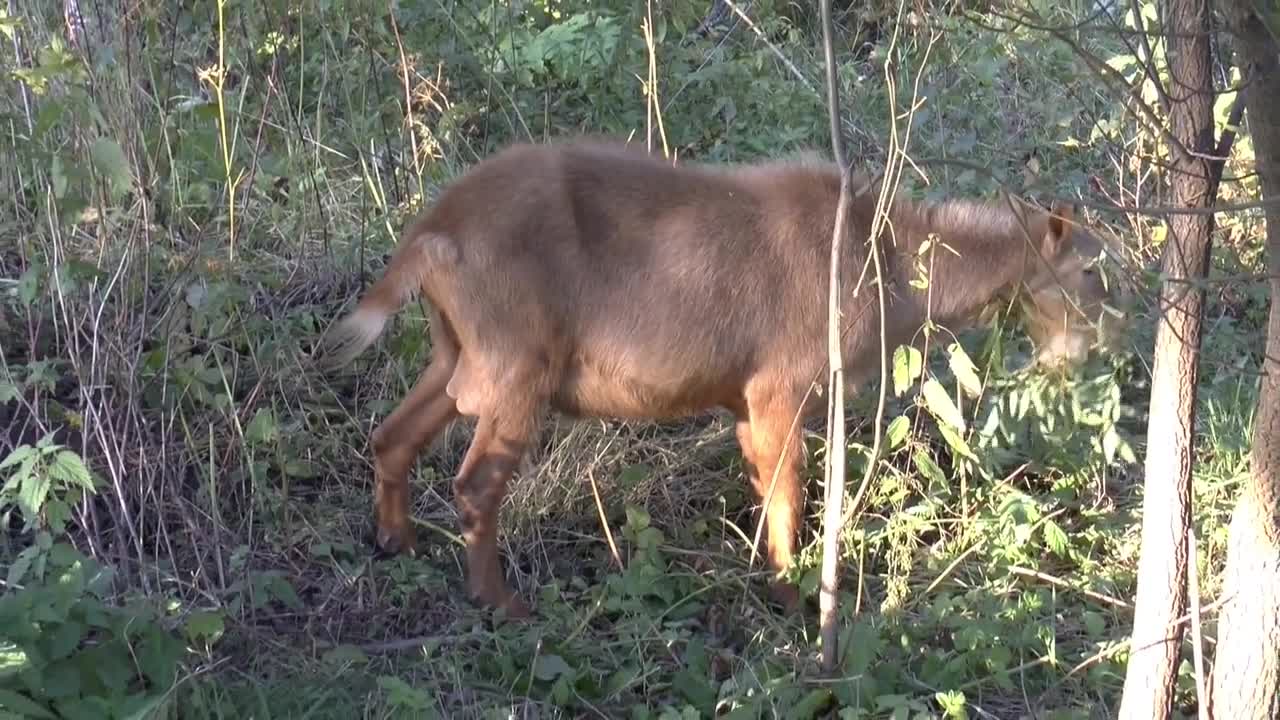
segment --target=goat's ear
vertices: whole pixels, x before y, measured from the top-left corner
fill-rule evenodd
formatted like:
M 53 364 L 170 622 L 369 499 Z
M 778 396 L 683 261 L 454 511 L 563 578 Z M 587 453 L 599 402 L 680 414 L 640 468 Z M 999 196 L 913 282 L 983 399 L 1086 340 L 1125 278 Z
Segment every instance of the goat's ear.
M 1072 227 L 1076 211 L 1074 205 L 1054 200 L 1049 211 L 1046 247 L 1050 254 L 1056 255 L 1068 247 L 1071 240 Z

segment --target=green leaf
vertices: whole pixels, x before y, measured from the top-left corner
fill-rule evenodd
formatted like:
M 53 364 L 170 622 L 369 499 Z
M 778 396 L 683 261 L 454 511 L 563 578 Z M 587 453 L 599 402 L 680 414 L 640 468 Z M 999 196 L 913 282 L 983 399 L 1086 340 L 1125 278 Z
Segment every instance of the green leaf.
M 4 681 L 11 676 L 32 666 L 32 660 L 25 651 L 14 642 L 0 641 L 0 682 Z
M 425 691 L 412 687 L 399 678 L 392 676 L 380 676 L 376 682 L 387 694 L 388 703 L 397 709 L 407 709 L 415 712 L 415 716 L 422 717 L 435 717 L 432 698 Z
M 844 669 L 849 673 L 855 675 L 868 674 L 884 646 L 883 641 L 872 620 L 867 619 L 860 619 L 855 621 L 853 627 L 848 630 L 848 637 L 839 645 L 844 648 Z
M 899 397 L 903 395 L 920 375 L 923 369 L 923 358 L 919 350 L 911 346 L 902 345 L 895 349 L 893 359 L 893 378 L 894 394 Z
M 978 458 L 972 451 L 968 444 L 958 432 L 947 424 L 940 424 L 939 429 L 948 445 L 954 452 L 975 462 L 978 462 Z
M 120 715 L 123 720 L 147 720 L 152 716 L 152 712 L 165 698 L 164 694 L 150 695 L 137 694 L 129 698 L 120 709 Z
M 277 436 L 277 425 L 273 410 L 269 408 L 260 408 L 246 427 L 244 432 L 246 444 L 257 445 L 274 441 Z
M 323 658 L 325 662 L 337 665 L 352 664 L 364 664 L 368 663 L 369 659 L 366 653 L 357 646 L 348 644 L 341 644 L 324 653 Z
M 313 463 L 300 458 L 293 458 L 285 461 L 280 469 L 286 474 L 291 477 L 306 478 L 312 478 L 317 476 L 318 474 Z
M 1131 446 L 1122 436 L 1115 425 L 1110 425 L 1104 432 L 1102 438 L 1102 445 L 1105 459 L 1108 464 L 1113 463 L 1118 455 L 1126 463 L 1132 464 L 1137 461 Z
M 554 683 L 551 692 L 551 696 L 553 701 L 556 705 L 563 706 L 567 705 L 571 695 L 569 685 L 565 676 L 560 676 Z
M 6 580 L 8 587 L 12 588 L 18 586 L 23 580 L 36 556 L 40 551 L 39 547 L 31 546 L 21 551 L 10 566 Z
M 623 469 L 618 476 L 618 482 L 621 487 L 626 488 L 631 488 L 636 486 L 650 475 L 652 469 L 646 464 L 632 464 Z
M 1051 551 L 1060 556 L 1064 557 L 1068 554 L 1069 544 L 1069 540 L 1067 535 L 1059 525 L 1051 520 L 1045 520 L 1042 526 L 1042 533 L 1044 537 L 1046 545 Z
M 636 539 L 636 545 L 642 548 L 653 550 L 658 548 L 664 540 L 664 535 L 660 529 L 653 527 L 646 527 L 637 534 Z
M 81 457 L 75 452 L 68 450 L 61 450 L 54 457 L 49 469 L 51 476 L 62 481 L 77 484 L 88 490 L 95 490 L 95 485 L 91 476 Z
M 1103 432 L 1102 441 L 1102 447 L 1106 463 L 1109 464 L 1113 463 L 1121 439 L 1117 430 L 1114 426 L 1110 426 Z
M 606 678 L 602 690 L 602 695 L 608 697 L 614 696 L 639 679 L 641 675 L 640 669 L 629 661 L 627 663 L 615 670 Z
M 1137 463 L 1136 456 L 1131 445 L 1122 439 L 1118 449 L 1118 455 L 1123 461 L 1131 465 Z
M 88 697 L 80 697 L 59 702 L 56 709 L 65 720 L 99 720 L 104 717 L 109 717 L 111 708 L 108 702 L 100 696 L 92 695 Z
M 272 595 L 294 610 L 300 611 L 305 609 L 304 605 L 297 594 L 292 584 L 284 577 L 280 575 L 272 575 L 267 585 Z
M 948 347 L 949 363 L 950 367 L 961 389 L 971 398 L 978 398 L 982 391 L 982 383 L 978 375 L 976 367 L 963 347 L 957 343 L 953 343 Z
M 1126 52 L 1124 53 L 1119 53 L 1109 58 L 1105 61 L 1107 65 L 1118 72 L 1122 72 L 1137 64 L 1138 60 L 1133 53 Z
M 811 597 L 816 593 L 819 587 L 821 576 L 821 566 L 814 566 L 805 570 L 798 583 L 797 589 L 802 597 Z
M 214 611 L 198 611 L 192 613 L 187 619 L 184 629 L 185 634 L 190 640 L 212 646 L 221 638 L 225 631 L 225 625 L 222 613 Z
M 68 185 L 68 180 L 66 166 L 60 154 L 53 157 L 50 169 L 50 175 L 55 197 L 60 200 L 64 199 Z
M 0 33 L 3 33 L 7 39 L 12 40 L 16 29 L 21 27 L 21 18 L 10 16 L 6 14 L 0 14 Z
M 1086 610 L 1083 614 L 1083 619 L 1087 634 L 1091 637 L 1101 637 L 1104 633 L 1106 629 L 1106 620 L 1103 615 L 1095 611 Z
M 143 640 L 135 649 L 139 668 L 149 681 L 157 688 L 167 689 L 176 679 L 177 663 L 184 649 L 183 644 L 158 625 L 153 625 Z
M 72 545 L 65 542 L 57 542 L 49 549 L 49 561 L 56 567 L 69 567 L 75 563 L 83 561 L 87 558 Z
M 716 691 L 710 686 L 705 678 L 696 676 L 687 670 L 682 669 L 675 674 L 672 680 L 672 686 L 678 693 L 695 706 L 709 710 L 713 707 L 716 699 Z
M 41 108 L 31 135 L 34 140 L 40 140 L 61 118 L 65 114 L 67 107 L 65 103 L 56 101 L 52 98 L 41 104 Z
M 81 691 L 81 673 L 78 664 L 73 661 L 64 660 L 52 663 L 44 668 L 42 674 L 43 683 L 42 688 L 44 696 L 56 700 L 72 697 Z
M 638 531 L 648 527 L 650 523 L 650 516 L 646 510 L 632 505 L 627 505 L 625 510 L 627 519 L 627 525 L 633 529 Z
M 40 288 L 40 284 L 43 268 L 35 263 L 31 263 L 20 277 L 18 283 L 18 293 L 19 299 L 24 307 L 30 307 L 35 300 Z
M 11 475 L 7 481 L 0 488 L 0 497 L 13 495 L 30 472 L 30 466 L 34 466 L 34 456 L 28 463 L 24 463 L 24 467 L 20 468 Z M 12 503 L 12 500 L 7 501 Z
M 942 692 L 935 692 L 934 699 L 944 711 L 945 717 L 957 720 L 963 720 L 968 717 L 966 706 L 966 698 L 964 692 L 957 690 Z
M 132 184 L 132 177 L 127 159 L 120 145 L 112 139 L 100 137 L 93 144 L 90 149 L 90 155 L 97 170 L 106 178 L 114 196 L 118 197 L 128 191 Z
M 885 437 L 888 447 L 890 451 L 897 449 L 907 439 L 910 429 L 910 424 L 907 416 L 898 416 L 891 422 L 886 430 Z
M 44 648 L 50 660 L 58 660 L 68 657 L 79 645 L 87 628 L 82 624 L 74 620 L 68 620 L 55 630 L 49 638 Z
M 986 655 L 986 663 L 988 668 L 997 672 L 1007 669 L 1009 667 L 1013 657 L 1013 652 L 1009 647 L 1002 645 L 993 645 Z
M 4 688 L 0 688 L 0 708 L 4 708 L 16 713 L 21 717 L 36 718 L 56 718 L 53 714 L 43 706 L 18 693 Z
M 93 670 L 101 683 L 109 693 L 124 693 L 133 675 L 133 663 L 129 654 L 119 640 L 113 641 L 81 653 L 77 657 L 84 668 Z
M 73 516 L 71 507 L 64 501 L 60 498 L 56 496 L 48 500 L 45 506 L 45 515 L 50 529 L 57 533 L 61 533 Z
M 32 455 L 36 453 L 36 449 L 28 445 L 22 445 L 12 451 L 0 464 L 0 470 L 7 468 L 22 462 Z
M 940 422 L 963 432 L 965 428 L 965 422 L 963 416 L 952 400 L 945 388 L 934 378 L 930 378 L 923 384 L 922 391 L 926 406 L 929 410 Z
M 48 474 L 43 472 L 34 472 L 26 475 L 23 480 L 19 496 L 19 501 L 25 511 L 34 515 L 42 509 L 50 488 L 50 478 Z M 27 520 L 32 523 L 36 518 L 32 517 Z
M 539 680 L 550 681 L 563 675 L 571 674 L 573 671 L 569 664 L 560 655 L 552 654 L 544 654 L 537 657 L 534 663 L 533 673 Z
M 812 718 L 819 712 L 827 708 L 833 699 L 831 691 L 827 688 L 816 688 L 811 690 L 797 702 L 788 709 L 785 715 L 786 718 L 799 720 Z
M 913 453 L 912 460 L 917 471 L 932 483 L 939 485 L 946 485 L 946 479 L 941 469 L 929 454 L 925 450 L 921 449 Z

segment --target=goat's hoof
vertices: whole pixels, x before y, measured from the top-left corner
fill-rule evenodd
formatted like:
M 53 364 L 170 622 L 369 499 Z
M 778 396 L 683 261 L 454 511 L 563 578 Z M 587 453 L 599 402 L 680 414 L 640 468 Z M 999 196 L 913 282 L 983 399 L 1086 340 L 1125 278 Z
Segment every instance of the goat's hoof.
M 382 556 L 391 556 L 402 554 L 412 557 L 416 555 L 416 538 L 411 524 L 401 528 L 393 529 L 376 526 L 374 542 L 376 548 Z
M 789 614 L 797 612 L 801 608 L 802 600 L 798 589 L 792 584 L 779 581 L 770 583 L 769 594 L 771 600 L 782 607 L 785 612 Z
M 505 615 L 508 620 L 522 621 L 531 618 L 531 612 L 529 607 L 517 596 L 513 594 L 499 607 L 505 610 Z
M 529 619 L 532 615 L 529 606 L 509 589 L 504 588 L 495 592 L 482 592 L 471 595 L 472 601 L 482 608 L 495 613 L 500 610 L 505 612 L 505 619 L 517 621 Z

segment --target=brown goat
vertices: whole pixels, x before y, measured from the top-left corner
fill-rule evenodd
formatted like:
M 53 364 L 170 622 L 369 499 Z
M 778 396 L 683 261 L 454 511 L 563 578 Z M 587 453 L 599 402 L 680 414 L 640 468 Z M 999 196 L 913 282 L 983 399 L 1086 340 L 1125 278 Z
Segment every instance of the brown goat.
M 803 445 L 792 423 L 824 407 L 808 390 L 825 376 L 829 253 L 841 178 L 836 166 L 780 162 L 725 168 L 680 166 L 617 144 L 580 142 L 513 146 L 476 165 L 443 191 L 435 205 L 407 228 L 383 276 L 326 339 L 331 365 L 346 363 L 371 344 L 404 303 L 420 292 L 430 305 L 433 358 L 403 402 L 374 431 L 376 543 L 388 552 L 411 551 L 415 542 L 407 476 L 417 454 L 455 417 L 472 416 L 479 422 L 453 486 L 467 551 L 469 591 L 474 599 L 518 617 L 529 611 L 506 583 L 496 544 L 496 518 L 510 477 L 548 408 L 579 417 L 675 419 L 719 407 L 732 412 L 751 481 L 762 499 L 776 470 L 776 486 L 764 510 L 770 567 L 780 577 L 791 563 L 802 507 Z M 1089 264 L 1104 248 L 1092 234 L 1072 226 L 1070 209 L 1014 211 L 1010 205 L 957 202 L 929 205 L 899 202 L 892 207 L 883 243 L 887 348 L 913 342 L 924 320 L 953 325 L 970 320 L 991 301 L 1020 293 L 1043 355 L 1075 361 L 1087 354 L 1107 302 L 1115 300 Z M 872 378 L 879 368 L 877 295 L 872 287 L 852 292 L 865 263 L 875 197 L 864 191 L 852 203 L 843 262 L 846 376 L 852 388 Z M 943 244 L 932 254 L 929 290 L 912 288 L 917 251 L 931 233 Z M 776 578 L 772 595 L 791 609 L 799 599 L 796 589 Z

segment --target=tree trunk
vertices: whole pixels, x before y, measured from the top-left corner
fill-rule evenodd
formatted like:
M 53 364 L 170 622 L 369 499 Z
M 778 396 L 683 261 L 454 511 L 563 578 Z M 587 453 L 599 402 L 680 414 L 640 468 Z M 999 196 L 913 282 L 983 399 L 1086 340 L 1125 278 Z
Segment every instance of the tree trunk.
M 1169 717 L 1172 706 L 1176 671 L 1182 643 L 1182 626 L 1174 622 L 1186 608 L 1187 550 L 1195 409 L 1204 291 L 1198 282 L 1206 276 L 1214 220 L 1212 214 L 1175 214 L 1169 222 L 1169 235 L 1161 264 L 1165 277 L 1160 298 L 1147 438 L 1142 537 L 1133 636 L 1119 717 L 1123 720 L 1152 720 Z M 1216 189 L 1210 159 L 1213 153 L 1213 91 L 1209 42 L 1210 14 L 1207 0 L 1168 0 L 1166 11 L 1169 55 L 1169 97 L 1172 134 L 1181 146 L 1172 148 L 1171 184 L 1175 207 L 1206 208 L 1215 203 Z
M 1262 378 L 1255 417 L 1250 473 L 1231 520 L 1223 591 L 1225 601 L 1219 619 L 1217 648 L 1212 680 L 1213 715 L 1219 719 L 1244 720 L 1280 717 L 1280 461 L 1280 210 L 1268 207 L 1266 217 L 1267 256 L 1271 303 Z M 1225 0 L 1223 10 L 1237 43 L 1239 65 L 1247 68 L 1246 101 L 1257 166 L 1265 199 L 1280 199 L 1280 48 L 1273 33 L 1280 28 L 1268 29 L 1247 0 Z

